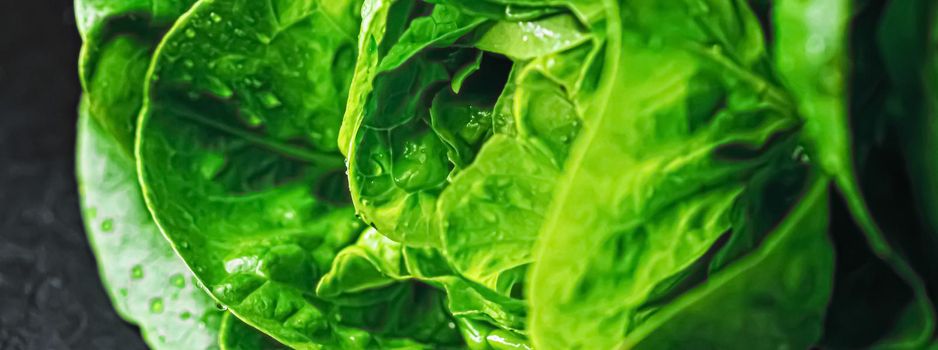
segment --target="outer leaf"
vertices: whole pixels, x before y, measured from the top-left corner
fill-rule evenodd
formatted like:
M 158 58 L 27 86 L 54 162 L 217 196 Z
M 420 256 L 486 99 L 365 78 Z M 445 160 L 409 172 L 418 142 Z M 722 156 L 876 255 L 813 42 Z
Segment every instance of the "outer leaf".
M 799 111 L 806 122 L 806 132 L 814 147 L 812 156 L 822 169 L 831 175 L 846 198 L 851 212 L 862 228 L 867 240 L 875 254 L 887 262 L 912 289 L 915 294 L 922 319 L 918 322 L 921 332 L 910 340 L 912 344 L 923 344 L 933 331 L 934 311 L 926 293 L 924 283 L 901 254 L 897 252 L 874 221 L 868 209 L 859 187 L 851 156 L 851 144 L 846 110 L 847 106 L 846 97 L 847 57 L 846 42 L 850 1 L 786 0 L 777 2 L 775 6 L 775 19 L 777 38 L 777 51 L 789 53 L 777 57 L 776 68 L 796 99 Z
M 612 89 L 605 109 L 587 110 L 585 125 L 573 146 L 539 239 L 534 267 L 527 290 L 533 307 L 530 326 L 537 349 L 613 348 L 632 327 L 636 310 L 662 280 L 693 265 L 730 226 L 729 211 L 752 169 L 761 162 L 758 153 L 729 161 L 719 155 L 729 146 L 740 144 L 746 149 L 763 147 L 769 137 L 793 126 L 793 119 L 770 112 L 779 104 L 778 97 L 758 90 L 772 90 L 771 85 L 736 59 L 752 47 L 725 47 L 726 56 L 696 49 L 696 42 L 707 42 L 707 35 L 695 35 L 703 25 L 694 24 L 694 13 L 673 3 L 628 2 L 627 31 L 622 33 L 620 50 L 612 38 L 603 77 Z M 667 28 L 674 41 L 654 40 L 660 28 Z M 725 108 L 715 101 L 727 100 Z M 744 16 L 737 21 L 755 20 Z
M 88 113 L 89 106 L 87 100 L 83 100 L 79 112 L 77 171 L 81 192 L 81 202 L 88 237 L 96 256 L 105 286 L 118 313 L 128 321 L 139 326 L 146 341 L 152 349 L 208 349 L 215 345 L 221 312 L 215 308 L 215 302 L 198 287 L 192 274 L 175 254 L 156 226 L 146 208 L 138 184 L 134 162 Z
M 315 298 L 314 286 L 340 248 L 352 242 L 361 229 L 344 195 L 333 193 L 334 180 L 340 179 L 343 165 L 334 143 L 342 112 L 342 101 L 352 67 L 341 65 L 354 55 L 353 37 L 355 2 L 209 0 L 201 2 L 175 25 L 157 51 L 149 77 L 148 98 L 141 117 L 137 150 L 140 177 L 147 203 L 155 219 L 176 250 L 212 294 L 242 320 L 294 348 L 309 349 L 336 343 L 333 333 L 342 326 L 332 323 L 338 310 Z
M 825 310 L 830 293 L 833 270 L 833 250 L 827 236 L 828 218 L 828 180 L 816 180 L 803 199 L 763 244 L 747 256 L 711 277 L 701 286 L 687 293 L 659 311 L 627 336 L 621 348 L 627 349 L 636 348 L 662 349 L 679 348 L 747 349 L 809 348 L 819 338 Z

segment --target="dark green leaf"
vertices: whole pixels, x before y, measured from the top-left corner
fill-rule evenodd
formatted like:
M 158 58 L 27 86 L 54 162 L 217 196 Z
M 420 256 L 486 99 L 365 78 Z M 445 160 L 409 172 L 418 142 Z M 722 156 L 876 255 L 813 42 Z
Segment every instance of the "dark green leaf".
M 333 335 L 340 326 L 331 315 L 340 311 L 314 297 L 315 285 L 341 247 L 353 242 L 362 228 L 349 205 L 316 196 L 319 184 L 332 178 L 331 174 L 342 171 L 343 163 L 334 143 L 342 114 L 345 91 L 352 67 L 348 64 L 355 53 L 353 34 L 358 6 L 353 2 L 283 1 L 231 1 L 201 1 L 174 26 L 158 49 L 149 76 L 148 99 L 142 112 L 137 151 L 144 193 L 151 212 L 174 248 L 217 300 L 242 320 L 294 348 L 316 348 L 337 342 Z

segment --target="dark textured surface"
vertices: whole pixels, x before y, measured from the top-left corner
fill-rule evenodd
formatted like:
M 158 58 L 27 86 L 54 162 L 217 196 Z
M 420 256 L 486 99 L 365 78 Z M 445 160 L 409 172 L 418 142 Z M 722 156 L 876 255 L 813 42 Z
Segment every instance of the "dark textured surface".
M 28 1 L 0 1 L 0 350 L 109 349 L 146 349 L 136 329 L 122 321 L 115 313 L 100 283 L 95 263 L 81 226 L 74 173 L 74 151 L 76 107 L 80 90 L 75 69 L 80 40 L 74 26 L 71 0 L 32 0 Z

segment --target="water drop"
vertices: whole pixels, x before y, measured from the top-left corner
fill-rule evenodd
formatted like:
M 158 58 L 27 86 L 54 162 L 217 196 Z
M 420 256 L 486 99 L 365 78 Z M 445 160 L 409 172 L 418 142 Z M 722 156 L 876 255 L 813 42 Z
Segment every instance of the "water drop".
M 186 37 L 190 38 L 194 38 L 196 35 L 196 31 L 191 28 L 189 28 L 185 30 L 185 33 Z
M 827 49 L 827 45 L 825 39 L 822 35 L 814 34 L 816 35 L 811 35 L 805 43 L 805 50 L 807 54 L 813 56 L 817 56 L 821 55 L 825 53 Z
M 225 159 L 222 155 L 214 153 L 206 153 L 201 159 L 199 163 L 199 171 L 202 176 L 206 179 L 212 179 L 217 176 L 220 171 L 223 167 L 225 163 Z
M 103 220 L 100 227 L 103 232 L 111 232 L 113 229 L 113 220 L 111 219 L 107 219 Z
M 142 279 L 144 276 L 144 272 L 142 266 L 138 264 L 139 265 L 134 265 L 131 270 L 131 277 L 134 279 Z
M 211 20 L 216 23 L 220 22 L 223 19 L 217 13 L 213 12 L 211 12 L 210 15 Z
M 247 114 L 247 118 L 246 121 L 250 127 L 257 127 L 263 124 L 263 120 L 258 116 L 254 114 Z
M 164 304 L 162 298 L 157 297 L 150 300 L 150 311 L 153 313 L 162 313 L 164 309 Z
M 207 88 L 210 92 L 219 97 L 227 99 L 233 96 L 233 91 L 225 82 L 218 78 L 213 76 L 210 76 L 206 79 L 208 84 Z
M 179 274 L 173 274 L 175 275 L 171 276 L 170 281 L 171 285 L 172 285 L 178 288 L 184 288 L 185 286 L 185 279 L 183 275 Z
M 188 320 L 192 315 L 191 313 L 187 311 L 182 311 L 184 312 L 180 313 L 180 319 L 184 320 Z
M 278 107 L 282 105 L 282 103 L 278 97 L 271 92 L 264 92 L 259 94 L 260 101 L 265 108 L 272 109 Z

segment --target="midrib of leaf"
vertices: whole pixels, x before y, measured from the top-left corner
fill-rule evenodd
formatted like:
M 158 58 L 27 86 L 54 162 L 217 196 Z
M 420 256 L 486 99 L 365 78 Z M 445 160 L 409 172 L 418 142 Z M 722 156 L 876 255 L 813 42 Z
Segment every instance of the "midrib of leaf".
M 616 31 L 622 24 L 619 15 L 619 8 L 616 0 L 603 0 L 607 13 L 609 23 L 607 27 L 607 49 L 605 61 L 610 63 L 608 74 L 603 74 L 596 101 L 593 105 L 596 109 L 588 112 L 596 114 L 595 124 L 600 124 L 605 115 L 605 110 L 613 88 L 614 78 L 618 72 L 619 52 L 621 48 L 621 36 Z M 566 167 L 569 172 L 568 178 L 574 179 L 579 177 L 585 152 L 571 152 Z M 561 181 L 558 187 L 552 207 L 562 208 L 572 189 L 571 181 Z M 588 147 L 596 138 L 599 128 L 586 126 L 584 137 Z M 541 232 L 550 232 L 557 224 L 557 215 L 547 218 Z M 547 212 L 554 212 L 552 208 Z
M 344 158 L 336 154 L 320 152 L 296 146 L 266 137 L 204 117 L 199 114 L 180 108 L 172 108 L 174 113 L 183 117 L 219 131 L 221 131 L 240 138 L 257 145 L 266 148 L 284 156 L 302 161 L 329 168 L 336 168 L 344 166 Z
M 605 61 L 610 63 L 607 73 L 602 75 L 596 95 L 595 101 L 587 108 L 589 113 L 596 113 L 595 125 L 599 124 L 605 116 L 605 111 L 615 83 L 615 78 L 618 74 L 618 65 L 621 48 L 621 30 L 622 26 L 619 7 L 616 0 L 603 0 L 605 10 L 608 21 L 606 28 L 606 44 Z M 587 152 L 573 148 L 569 154 L 564 173 L 558 180 L 555 192 L 547 211 L 548 214 L 556 212 L 566 207 L 573 189 L 573 181 L 567 180 L 580 178 L 583 170 L 582 164 Z M 529 274 L 532 281 L 537 281 L 545 266 L 538 261 L 545 261 L 544 255 L 555 254 L 543 249 L 544 243 L 549 241 L 554 237 L 550 234 L 557 231 L 559 215 L 549 215 L 545 219 L 538 234 L 537 243 L 533 256 L 535 262 L 530 269 Z M 527 317 L 531 336 L 532 346 L 539 347 L 539 343 L 543 343 L 535 327 L 537 323 L 535 315 L 541 313 L 535 303 L 539 298 L 535 297 L 539 292 L 538 288 L 532 288 L 528 300 L 533 306 Z M 594 141 L 598 133 L 599 128 L 586 124 L 584 128 L 584 142 L 588 145 Z

